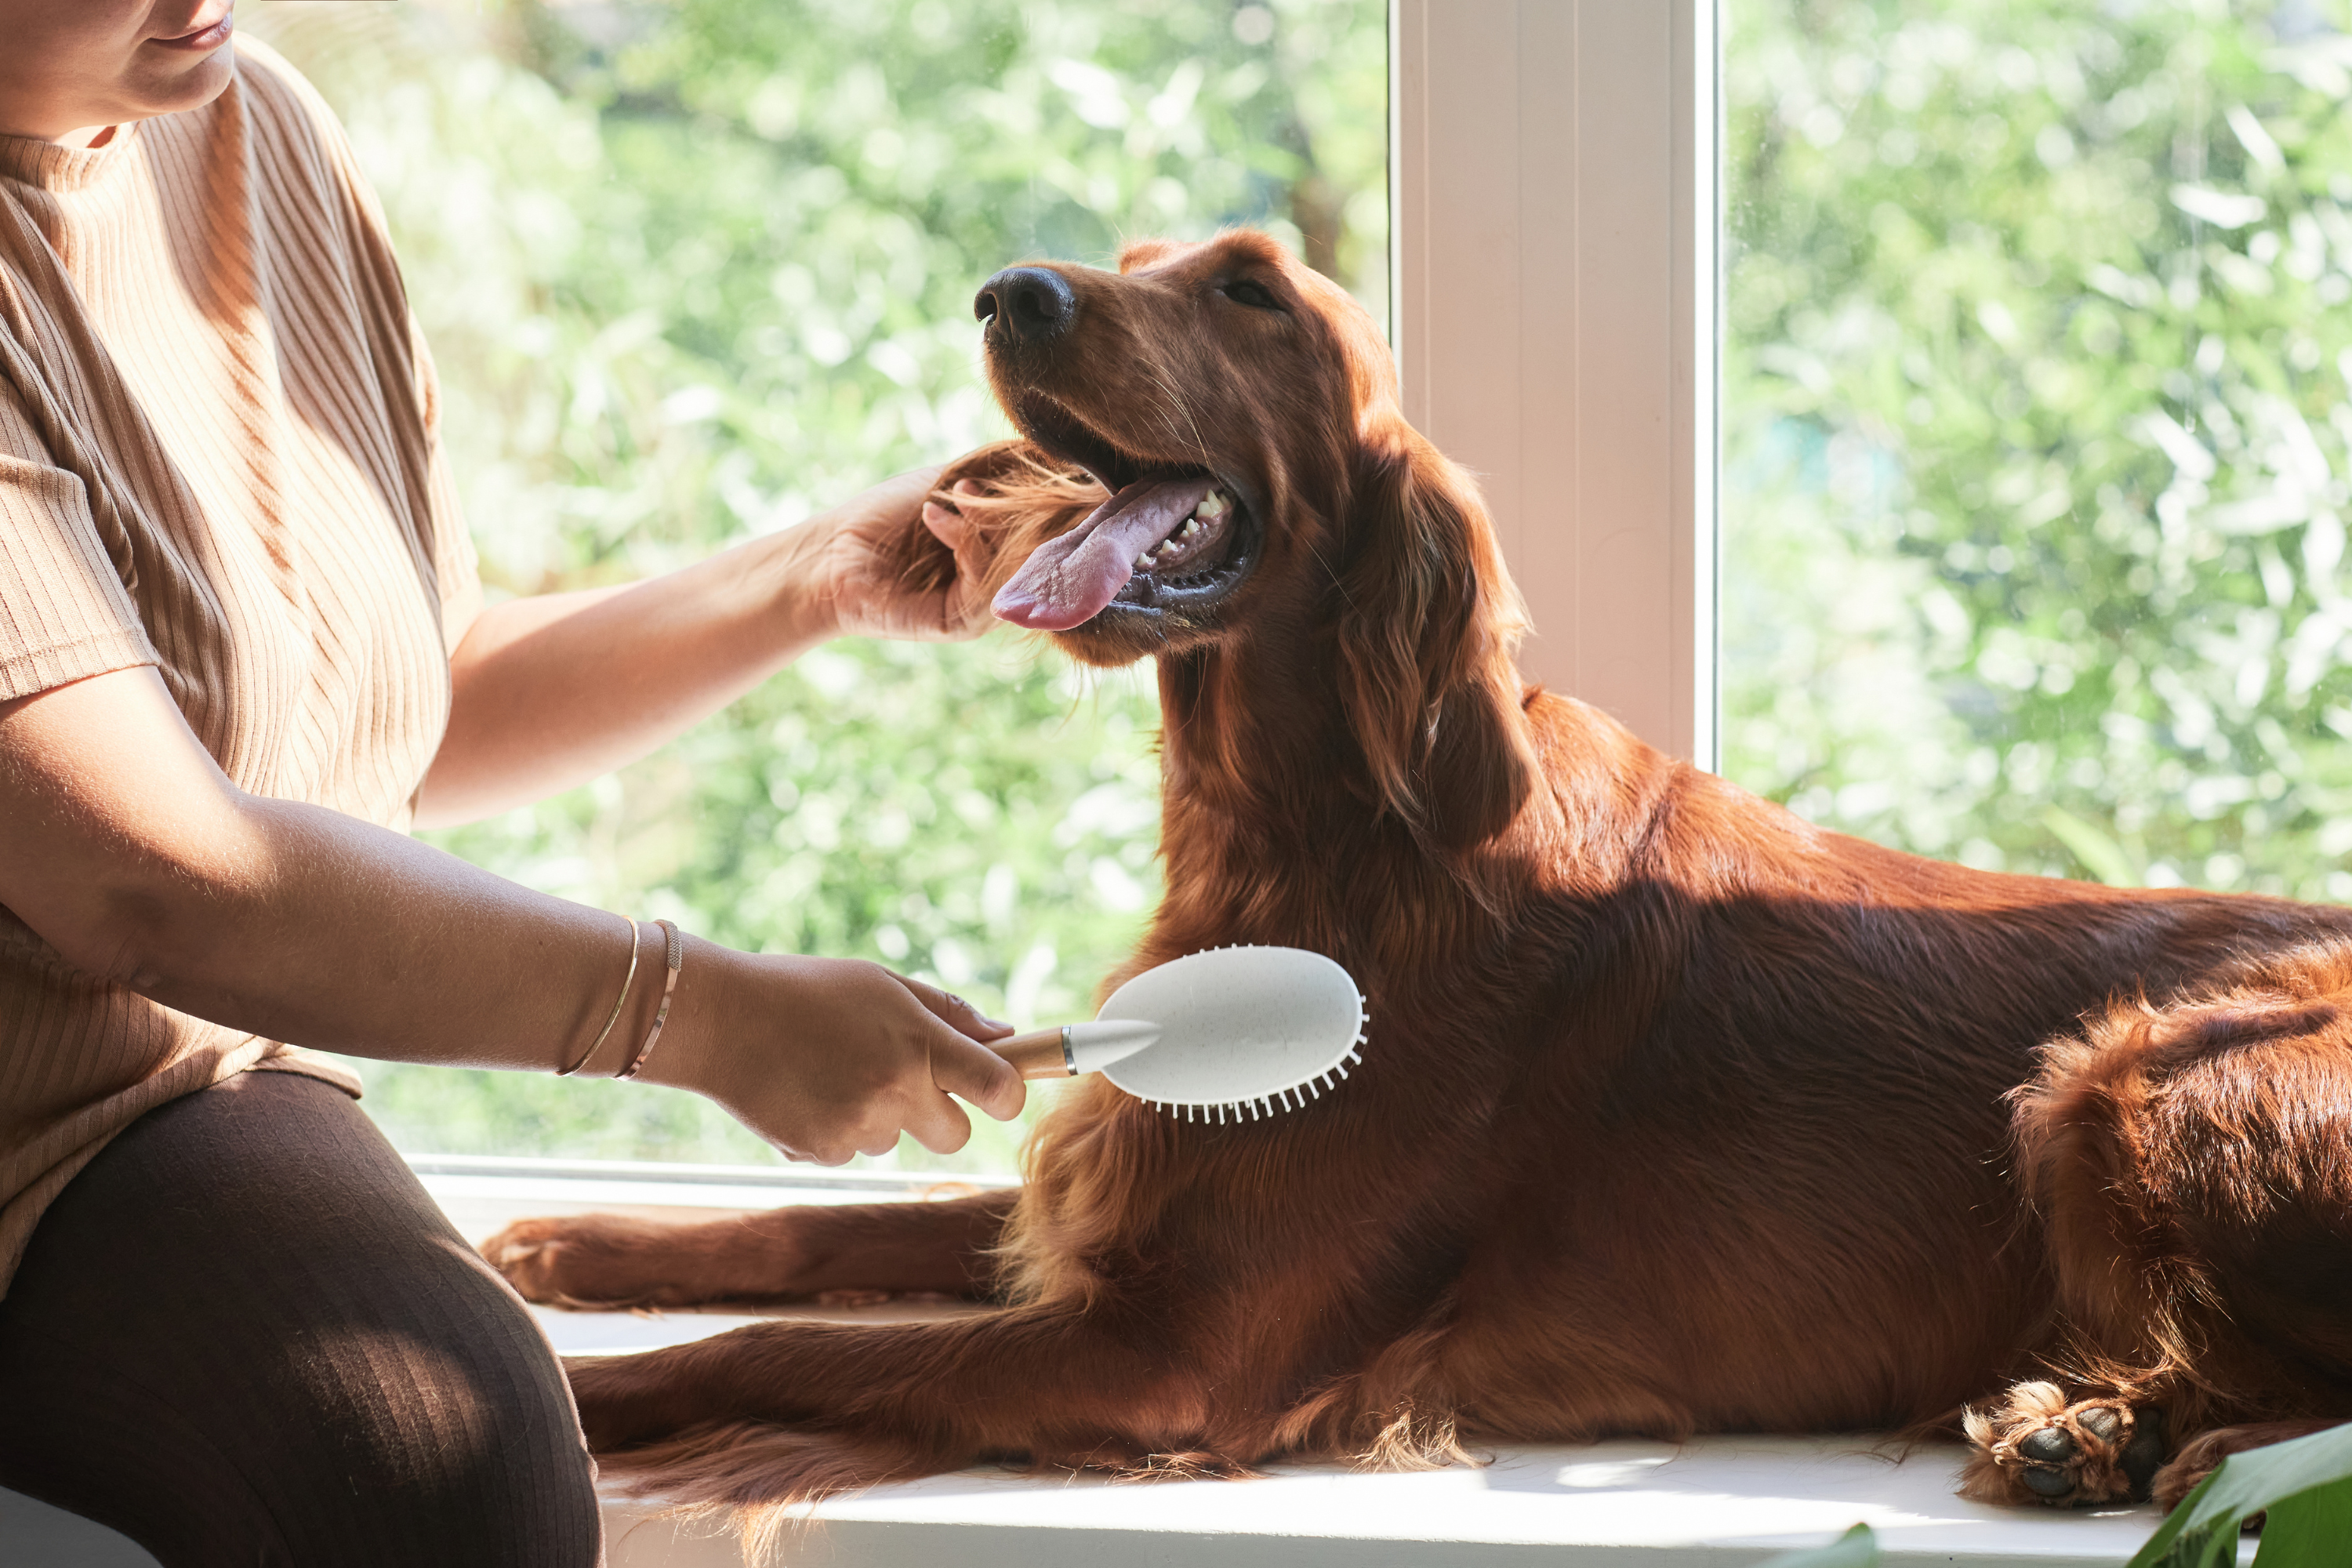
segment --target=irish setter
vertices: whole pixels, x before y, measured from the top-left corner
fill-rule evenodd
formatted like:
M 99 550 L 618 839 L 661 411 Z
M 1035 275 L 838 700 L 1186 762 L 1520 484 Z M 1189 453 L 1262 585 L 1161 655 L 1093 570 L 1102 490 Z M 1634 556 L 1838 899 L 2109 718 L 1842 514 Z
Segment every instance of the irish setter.
M 1966 1496 L 2025 1503 L 2177 1498 L 2221 1456 L 2352 1414 L 2352 911 L 2253 897 L 2118 889 L 1966 869 L 1841 837 L 1662 753 L 1581 701 L 1524 686 L 1512 660 L 1521 612 L 1475 486 L 1402 418 L 1390 355 L 1363 311 L 1262 236 L 1240 231 L 1201 245 L 1132 245 L 1116 272 L 1045 264 L 1000 273 L 979 297 L 994 391 L 1028 439 L 975 455 L 951 503 L 999 542 L 998 610 L 1096 665 L 1156 658 L 1164 713 L 1164 900 L 1127 971 L 1225 942 L 1288 943 L 1338 958 L 1370 996 L 1365 1062 L 1340 1089 L 1286 1114 L 1215 1123 L 1174 1119 L 1097 1079 L 1069 1092 L 1035 1131 L 1023 1189 L 936 1204 L 806 1208 L 668 1228 L 597 1217 L 519 1224 L 485 1248 L 527 1297 L 577 1305 L 791 1299 L 844 1288 L 961 1294 L 976 1310 L 944 1321 L 864 1325 L 779 1321 L 659 1352 L 571 1363 L 585 1430 L 606 1464 L 684 1503 L 759 1507 L 988 1460 L 1228 1474 L 1285 1456 L 1428 1466 L 1483 1445 L 1700 1433 L 1963 1429 Z

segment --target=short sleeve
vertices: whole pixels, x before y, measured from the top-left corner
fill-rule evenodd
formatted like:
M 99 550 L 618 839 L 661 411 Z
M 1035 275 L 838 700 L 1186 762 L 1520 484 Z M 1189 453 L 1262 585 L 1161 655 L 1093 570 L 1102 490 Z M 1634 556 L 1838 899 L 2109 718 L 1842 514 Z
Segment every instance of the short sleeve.
M 437 373 L 424 337 L 412 318 L 410 329 L 414 362 L 428 444 L 431 556 L 438 594 L 445 649 L 452 655 L 483 606 L 478 556 L 463 515 L 441 437 L 441 402 Z
M 102 542 L 82 478 L 56 465 L 6 380 L 0 377 L 0 700 L 14 700 L 111 670 L 160 662 L 121 575 Z

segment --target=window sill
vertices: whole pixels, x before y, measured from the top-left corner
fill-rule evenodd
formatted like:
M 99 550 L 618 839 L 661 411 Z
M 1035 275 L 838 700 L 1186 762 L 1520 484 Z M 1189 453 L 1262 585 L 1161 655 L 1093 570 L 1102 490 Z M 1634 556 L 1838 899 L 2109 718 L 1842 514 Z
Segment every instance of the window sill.
M 1491 1467 L 1404 1474 L 1355 1474 L 1327 1467 L 1285 1467 L 1261 1480 L 1116 1485 L 969 1472 L 877 1489 L 820 1509 L 822 1546 L 772 1561 L 817 1561 L 836 1568 L 1097 1568 L 1104 1561 L 1149 1563 L 1156 1568 L 1485 1568 L 1523 1563 L 1555 1568 L 1747 1568 L 1776 1552 L 1826 1542 L 1860 1520 L 1876 1531 L 1889 1568 L 2116 1568 L 2155 1528 L 2154 1509 L 2078 1514 L 2032 1514 L 1975 1507 L 1950 1496 L 1957 1450 L 1936 1448 L 1896 1465 L 1869 1449 L 1870 1439 L 1702 1439 L 1681 1447 L 1638 1442 L 1502 1450 Z M 613 1568 L 736 1568 L 735 1542 L 705 1527 L 679 1526 L 642 1506 L 607 1500 Z
M 1772 1552 L 1824 1542 L 1859 1520 L 1877 1530 L 1890 1568 L 2110 1568 L 2127 1560 L 2156 1524 L 2153 1509 L 2050 1514 L 1980 1508 L 1951 1496 L 1958 1450 L 1938 1446 L 1895 1463 L 1862 1438 L 1714 1437 L 1675 1447 L 1637 1442 L 1501 1450 L 1491 1467 L 1404 1474 L 1357 1474 L 1328 1467 L 1283 1467 L 1263 1480 L 1116 1486 L 1096 1479 L 1033 1479 L 988 1471 L 958 1473 L 838 1500 L 818 1510 L 819 1532 L 773 1561 L 820 1561 L 829 1568 L 1091 1568 L 1123 1558 L 1163 1568 L 1440 1568 L 1540 1563 L 1549 1568 L 1747 1568 Z M 605 1209 L 680 1218 L 795 1202 L 860 1202 L 916 1195 L 946 1184 L 932 1176 L 418 1158 L 419 1173 L 464 1234 L 477 1241 L 513 1218 Z M 0 1561 L 40 1563 L 47 1568 L 152 1568 L 152 1560 L 120 1537 L 0 1490 Z M 610 1568 L 740 1568 L 738 1545 L 727 1533 L 663 1519 L 657 1509 L 607 1497 Z M 697 1339 L 758 1319 L 738 1313 L 573 1313 L 534 1309 L 561 1352 L 624 1352 Z M 947 1310 L 901 1307 L 794 1312 L 862 1321 Z

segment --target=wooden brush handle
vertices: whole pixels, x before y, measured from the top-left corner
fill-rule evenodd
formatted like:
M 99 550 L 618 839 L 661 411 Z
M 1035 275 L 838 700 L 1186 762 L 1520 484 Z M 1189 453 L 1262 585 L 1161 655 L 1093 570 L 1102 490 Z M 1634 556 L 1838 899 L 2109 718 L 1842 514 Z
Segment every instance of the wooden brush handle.
M 1065 1044 L 1065 1030 L 1058 1026 L 1029 1032 L 992 1043 L 988 1047 L 1015 1067 L 1024 1079 L 1057 1079 L 1072 1076 Z

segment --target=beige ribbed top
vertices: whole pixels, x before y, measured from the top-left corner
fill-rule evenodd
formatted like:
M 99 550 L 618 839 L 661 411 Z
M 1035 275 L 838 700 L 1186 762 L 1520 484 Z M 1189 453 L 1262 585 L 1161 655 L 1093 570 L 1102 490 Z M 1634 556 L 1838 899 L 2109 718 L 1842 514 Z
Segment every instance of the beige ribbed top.
M 96 151 L 0 136 L 0 700 L 137 664 L 155 664 L 194 732 L 237 786 L 404 828 L 448 714 L 448 654 L 479 602 L 475 564 L 438 452 L 435 384 L 375 203 L 329 109 L 290 68 L 264 47 L 240 40 L 235 80 L 205 109 L 124 127 Z M 178 1013 L 75 971 L 10 911 L 0 908 L 0 1293 L 45 1205 L 111 1135 L 159 1103 L 257 1066 L 307 1072 L 358 1092 L 347 1072 L 319 1058 Z

